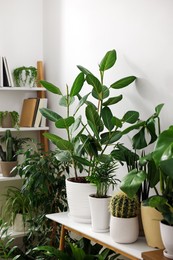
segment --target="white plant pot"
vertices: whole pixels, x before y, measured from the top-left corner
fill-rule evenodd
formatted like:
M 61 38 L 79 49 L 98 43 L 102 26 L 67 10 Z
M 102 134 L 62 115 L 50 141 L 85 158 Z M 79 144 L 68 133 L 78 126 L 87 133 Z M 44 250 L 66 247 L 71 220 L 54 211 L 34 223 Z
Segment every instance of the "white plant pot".
M 138 237 L 139 233 L 139 226 L 138 217 L 130 218 L 119 218 L 112 216 L 111 215 L 110 226 L 110 235 L 113 240 L 118 243 L 132 243 L 136 241 Z
M 69 215 L 75 222 L 84 223 L 91 223 L 91 216 L 88 197 L 91 194 L 96 192 L 96 190 L 95 186 L 89 183 L 80 183 L 69 181 L 67 178 L 66 181 L 66 187 L 67 199 L 69 210 Z
M 13 230 L 17 232 L 26 232 L 28 228 L 27 221 L 25 224 L 23 220 L 23 215 L 21 214 L 17 214 L 14 221 L 13 226 Z
M 110 197 L 106 198 L 97 198 L 92 195 L 90 195 L 89 198 L 89 202 L 91 213 L 91 220 L 92 230 L 95 232 L 107 232 L 109 231 L 110 223 L 110 215 L 108 207 L 109 205 Z
M 170 226 L 165 224 L 161 222 L 160 223 L 160 228 L 162 240 L 164 245 L 165 249 L 163 252 L 164 256 L 170 259 L 173 259 L 173 226 Z

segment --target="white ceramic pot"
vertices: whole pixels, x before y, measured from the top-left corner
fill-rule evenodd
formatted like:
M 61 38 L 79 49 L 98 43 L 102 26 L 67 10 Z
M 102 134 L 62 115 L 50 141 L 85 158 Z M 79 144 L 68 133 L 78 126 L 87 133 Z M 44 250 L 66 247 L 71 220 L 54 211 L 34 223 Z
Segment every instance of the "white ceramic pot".
M 164 256 L 170 259 L 173 259 L 173 226 L 170 226 L 165 224 L 161 222 L 160 223 L 160 228 L 162 240 L 164 245 L 165 249 L 163 252 Z
M 89 198 L 89 202 L 91 213 L 91 220 L 92 230 L 95 232 L 107 232 L 109 231 L 110 223 L 110 215 L 108 207 L 109 205 L 110 197 L 106 198 L 97 198 L 92 195 L 90 195 Z
M 89 183 L 80 183 L 69 181 L 67 178 L 66 181 L 66 187 L 67 199 L 69 210 L 69 215 L 75 222 L 86 223 L 91 223 L 91 215 L 90 211 L 89 202 L 88 196 L 96 192 L 96 190 L 95 186 Z
M 132 243 L 136 241 L 138 237 L 139 233 L 139 226 L 138 217 L 130 218 L 119 218 L 112 216 L 111 215 L 110 226 L 110 235 L 113 240 L 118 243 Z

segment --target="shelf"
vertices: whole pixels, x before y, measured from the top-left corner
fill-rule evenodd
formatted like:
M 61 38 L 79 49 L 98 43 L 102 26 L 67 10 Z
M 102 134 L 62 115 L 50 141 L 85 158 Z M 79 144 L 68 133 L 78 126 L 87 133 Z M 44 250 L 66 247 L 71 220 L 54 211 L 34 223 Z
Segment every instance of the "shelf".
M 46 89 L 42 87 L 0 87 L 0 91 L 46 91 Z
M 3 182 L 6 181 L 4 182 L 8 181 L 17 180 L 21 180 L 21 177 L 17 175 L 18 176 L 12 177 L 6 177 L 2 176 L 2 173 L 0 173 L 0 182 Z
M 18 132 L 22 131 L 20 132 L 33 131 L 40 131 L 49 130 L 49 127 L 47 126 L 45 127 L 20 127 L 19 129 L 13 128 L 0 128 L 0 132 L 6 132 L 4 131 L 9 130 L 13 132 Z

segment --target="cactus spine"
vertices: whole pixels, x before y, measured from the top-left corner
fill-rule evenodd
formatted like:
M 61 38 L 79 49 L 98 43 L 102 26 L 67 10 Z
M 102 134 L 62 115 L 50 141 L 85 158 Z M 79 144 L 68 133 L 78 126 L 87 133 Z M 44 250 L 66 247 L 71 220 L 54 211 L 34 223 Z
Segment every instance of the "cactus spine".
M 139 202 L 137 196 L 132 197 L 134 198 L 129 198 L 126 194 L 121 192 L 122 193 L 118 193 L 114 195 L 113 195 L 110 201 L 110 212 L 112 216 L 122 218 L 129 218 L 136 217 L 138 213 L 139 207 Z

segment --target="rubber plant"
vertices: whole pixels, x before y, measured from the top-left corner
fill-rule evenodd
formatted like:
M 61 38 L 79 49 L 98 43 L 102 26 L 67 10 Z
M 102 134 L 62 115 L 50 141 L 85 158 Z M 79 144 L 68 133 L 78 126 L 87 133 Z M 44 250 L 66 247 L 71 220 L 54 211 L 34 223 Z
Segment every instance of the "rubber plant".
M 122 94 L 115 96 L 115 90 L 119 90 L 126 87 L 135 81 L 136 77 L 134 76 L 128 76 L 112 83 L 106 86 L 105 77 L 105 73 L 115 65 L 117 58 L 116 50 L 110 50 L 104 56 L 99 65 L 99 71 L 100 77 L 98 78 L 91 72 L 84 67 L 79 65 L 77 66 L 80 71 L 73 83 L 71 88 L 66 84 L 66 93 L 61 92 L 60 88 L 49 82 L 41 81 L 42 86 L 52 93 L 59 97 L 59 105 L 65 108 L 66 113 L 65 117 L 50 109 L 40 109 L 41 113 L 49 120 L 55 123 L 56 128 L 65 132 L 68 138 L 62 138 L 61 135 L 50 133 L 44 133 L 45 136 L 57 146 L 57 157 L 59 160 L 66 161 L 74 170 L 75 179 L 78 181 L 79 173 L 85 168 L 90 176 L 93 170 L 100 162 L 104 162 L 110 155 L 109 149 L 113 148 L 115 144 L 125 133 L 124 129 L 131 124 L 131 129 L 127 130 L 130 132 L 133 128 L 133 125 L 139 120 L 139 113 L 136 111 L 127 111 L 120 119 L 111 111 L 115 111 L 114 106 L 124 98 Z M 72 108 L 75 101 L 77 105 L 76 109 Z M 82 89 L 86 94 L 82 96 Z M 82 109 L 86 112 L 82 114 Z M 60 111 L 59 107 L 57 110 Z

